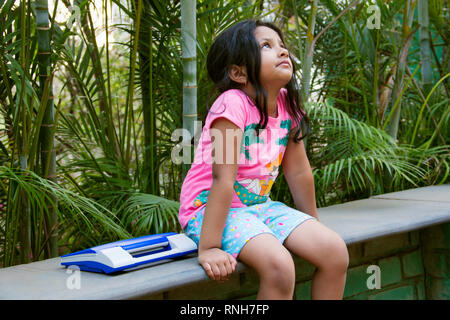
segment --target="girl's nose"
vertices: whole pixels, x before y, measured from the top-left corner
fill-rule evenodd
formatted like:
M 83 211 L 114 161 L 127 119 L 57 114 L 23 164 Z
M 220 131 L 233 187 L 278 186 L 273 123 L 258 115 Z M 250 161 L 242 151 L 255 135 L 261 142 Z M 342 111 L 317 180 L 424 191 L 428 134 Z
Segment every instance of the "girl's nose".
M 280 47 L 279 55 L 282 56 L 289 56 L 289 51 L 286 49 L 288 48 Z

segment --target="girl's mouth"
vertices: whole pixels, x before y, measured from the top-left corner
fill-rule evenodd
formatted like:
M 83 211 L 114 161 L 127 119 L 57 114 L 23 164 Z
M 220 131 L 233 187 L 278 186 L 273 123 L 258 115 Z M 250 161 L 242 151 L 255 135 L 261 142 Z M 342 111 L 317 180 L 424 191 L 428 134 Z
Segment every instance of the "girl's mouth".
M 284 61 L 280 63 L 276 66 L 284 66 L 285 65 L 290 67 L 291 66 L 289 62 L 290 61 Z

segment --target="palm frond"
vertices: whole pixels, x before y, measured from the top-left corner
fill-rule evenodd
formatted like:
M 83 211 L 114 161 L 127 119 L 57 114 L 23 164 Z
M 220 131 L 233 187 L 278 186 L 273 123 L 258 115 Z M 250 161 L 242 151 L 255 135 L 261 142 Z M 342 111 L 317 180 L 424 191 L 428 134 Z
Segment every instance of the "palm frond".
M 345 112 L 332 106 L 327 101 L 323 103 L 316 103 L 310 109 L 310 117 L 315 126 L 317 126 L 319 133 L 308 141 L 308 148 L 310 155 L 310 161 L 316 165 L 313 171 L 317 182 L 316 188 L 321 197 L 327 193 L 332 193 L 344 186 L 348 194 L 359 192 L 369 195 L 382 191 L 378 186 L 389 186 L 393 188 L 403 183 L 417 187 L 428 171 L 423 167 L 424 156 L 439 152 L 444 152 L 445 148 L 428 152 L 406 145 L 398 145 L 386 132 L 349 117 Z M 386 175 L 390 177 L 386 182 Z
M 104 197 L 103 201 L 106 201 L 111 204 L 115 203 L 116 213 L 120 218 L 123 225 L 135 236 L 157 233 L 162 233 L 172 231 L 177 232 L 181 231 L 178 220 L 179 203 L 168 199 L 150 194 L 131 191 L 131 192 L 110 193 L 108 197 Z M 119 198 L 121 202 L 117 202 Z

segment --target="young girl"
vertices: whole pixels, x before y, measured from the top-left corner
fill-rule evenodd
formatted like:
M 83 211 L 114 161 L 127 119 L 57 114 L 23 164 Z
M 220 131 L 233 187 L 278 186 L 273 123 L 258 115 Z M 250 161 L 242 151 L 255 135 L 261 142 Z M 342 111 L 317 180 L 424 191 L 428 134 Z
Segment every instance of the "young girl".
M 232 26 L 219 35 L 211 47 L 207 59 L 208 74 L 221 94 L 209 110 L 192 165 L 181 188 L 179 220 L 187 235 L 198 244 L 198 261 L 210 278 L 220 281 L 226 280 L 235 269 L 237 259 L 255 269 L 261 279 L 257 299 L 292 299 L 295 282 L 295 270 L 291 252 L 317 266 L 311 285 L 311 299 L 342 299 L 348 264 L 348 254 L 346 244 L 339 235 L 322 224 L 318 220 L 312 171 L 307 158 L 301 134 L 307 125 L 307 118 L 300 107 L 293 63 L 283 41 L 281 30 L 269 23 L 251 20 L 246 20 Z M 269 196 L 271 189 L 281 166 L 297 209 L 291 208 L 280 202 L 271 200 Z

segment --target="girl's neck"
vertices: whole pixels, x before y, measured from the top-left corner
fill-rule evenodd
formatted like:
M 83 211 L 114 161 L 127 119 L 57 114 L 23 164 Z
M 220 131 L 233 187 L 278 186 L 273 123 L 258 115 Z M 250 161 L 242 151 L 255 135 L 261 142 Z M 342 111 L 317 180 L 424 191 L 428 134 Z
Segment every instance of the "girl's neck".
M 268 116 L 272 117 L 276 117 L 278 116 L 278 112 L 277 101 L 278 95 L 281 88 L 277 88 L 279 89 L 270 90 L 266 90 L 267 94 L 267 104 Z M 256 100 L 256 96 L 255 91 L 252 85 L 248 83 L 248 84 L 241 89 L 254 101 Z

